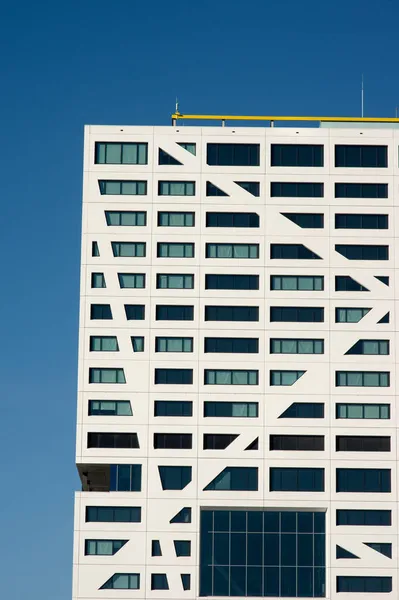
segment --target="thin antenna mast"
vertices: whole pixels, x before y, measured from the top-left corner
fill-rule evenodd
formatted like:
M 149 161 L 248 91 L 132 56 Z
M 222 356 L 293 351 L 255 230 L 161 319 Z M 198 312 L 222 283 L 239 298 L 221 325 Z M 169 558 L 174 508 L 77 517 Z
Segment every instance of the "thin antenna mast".
M 361 116 L 363 119 L 364 115 L 364 75 L 362 74 L 361 92 Z

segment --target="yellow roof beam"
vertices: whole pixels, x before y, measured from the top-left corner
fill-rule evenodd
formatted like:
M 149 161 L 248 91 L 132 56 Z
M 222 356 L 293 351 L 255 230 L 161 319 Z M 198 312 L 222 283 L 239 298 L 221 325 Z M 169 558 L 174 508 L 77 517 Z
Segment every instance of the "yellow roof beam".
M 189 120 L 215 120 L 224 122 L 228 120 L 231 121 L 268 121 L 272 122 L 285 121 L 290 121 L 297 122 L 301 121 L 306 122 L 348 122 L 371 123 L 399 123 L 399 118 L 389 117 L 343 117 L 309 116 L 270 116 L 226 115 L 198 115 L 182 114 L 178 112 L 171 115 L 172 123 L 174 123 L 178 120 L 186 119 Z

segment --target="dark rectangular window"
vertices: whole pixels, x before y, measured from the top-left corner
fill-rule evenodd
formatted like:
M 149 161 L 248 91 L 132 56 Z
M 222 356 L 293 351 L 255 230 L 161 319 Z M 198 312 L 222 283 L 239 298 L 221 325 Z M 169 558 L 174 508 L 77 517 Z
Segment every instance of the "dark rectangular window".
M 205 338 L 205 353 L 259 353 L 259 342 L 258 338 Z
M 224 212 L 220 213 L 216 212 L 206 212 L 206 227 L 213 227 L 226 228 L 230 227 L 241 228 L 259 228 L 260 225 L 259 220 L 259 215 L 255 213 L 232 213 Z
M 335 145 L 335 167 L 369 168 L 384 168 L 388 166 L 388 150 L 387 146 L 367 145 Z
M 337 592 L 356 593 L 388 593 L 392 591 L 392 577 L 386 576 L 337 576 Z
M 270 290 L 293 291 L 324 291 L 324 276 L 307 276 L 285 275 L 270 275 Z
M 254 144 L 222 143 L 207 143 L 207 164 L 212 166 L 216 165 L 221 166 L 260 166 L 260 144 Z
M 359 214 L 344 213 L 340 214 L 335 214 L 335 229 L 388 229 L 389 217 L 387 214 Z
M 141 523 L 141 507 L 129 507 L 121 506 L 117 507 L 101 506 L 86 506 L 86 515 L 85 522 L 102 522 L 133 523 Z
M 270 246 L 270 259 L 297 259 L 312 260 L 321 259 L 321 257 L 311 250 L 302 244 L 273 244 L 273 242 Z
M 270 322 L 324 322 L 324 307 L 293 307 L 279 306 L 277 307 L 270 307 Z
M 373 469 L 339 468 L 336 471 L 336 492 L 363 493 L 387 493 L 391 492 L 391 469 Z
M 91 304 L 90 309 L 90 320 L 112 320 L 112 312 L 110 304 Z
M 190 321 L 194 320 L 194 306 L 186 305 L 156 305 L 156 320 L 177 321 Z
M 89 432 L 87 436 L 87 448 L 118 448 L 125 449 L 129 448 L 136 449 L 140 448 L 137 433 L 118 433 L 98 432 L 100 433 Z
M 151 576 L 151 590 L 169 590 L 169 586 L 168 581 L 167 574 L 161 573 L 152 573 Z
M 154 433 L 154 449 L 192 449 L 192 434 L 174 433 Z
M 158 466 L 159 473 L 163 490 L 182 490 L 191 482 L 192 478 L 192 466 Z
M 324 195 L 324 183 L 295 182 L 271 182 L 271 186 L 270 193 L 271 197 L 294 197 L 309 198 L 313 197 L 322 198 Z
M 205 289 L 246 290 L 259 290 L 259 275 L 208 275 L 205 276 Z
M 335 244 L 335 250 L 349 260 L 389 260 L 389 246 L 385 245 L 366 245 L 344 244 Z
M 259 308 L 255 306 L 248 307 L 246 306 L 205 306 L 205 321 L 222 321 L 255 322 L 259 321 Z
M 335 291 L 368 291 L 370 290 L 349 276 L 335 276 Z
M 271 166 L 284 167 L 322 167 L 324 164 L 324 149 L 323 145 L 305 144 L 271 144 Z
M 391 510 L 367 509 L 338 509 L 336 512 L 336 526 L 391 526 L 392 523 Z
M 324 436 L 320 435 L 270 435 L 270 450 L 291 451 L 324 451 Z
M 124 164 L 143 165 L 148 163 L 148 143 L 127 143 L 105 142 L 95 142 L 95 164 Z
M 226 402 L 204 401 L 204 417 L 218 417 L 254 418 L 258 418 L 258 403 L 254 402 Z
M 272 467 L 270 470 L 270 491 L 292 491 L 315 492 L 324 492 L 324 468 L 296 468 L 292 467 L 276 468 Z
M 175 385 L 182 384 L 193 384 L 193 369 L 169 369 L 155 368 L 155 384 L 171 384 Z
M 193 403 L 190 401 L 164 401 L 156 400 L 154 404 L 154 416 L 159 417 L 191 417 L 193 413 Z
M 388 198 L 388 184 L 380 183 L 335 183 L 335 198 Z
M 239 434 L 204 434 L 203 439 L 203 449 L 212 450 L 224 450 L 237 438 Z
M 389 436 L 336 436 L 336 451 L 357 452 L 389 452 L 391 449 L 391 440 Z
M 145 318 L 145 305 L 124 305 L 126 317 L 127 320 L 144 320 Z
M 123 464 L 121 465 L 110 465 L 110 487 L 109 491 L 132 492 L 141 492 L 142 468 L 142 464 Z
M 147 195 L 147 181 L 143 180 L 98 180 L 101 195 Z M 147 223 L 132 223 L 136 225 L 144 225 Z M 115 224 L 113 223 L 108 223 L 108 225 Z

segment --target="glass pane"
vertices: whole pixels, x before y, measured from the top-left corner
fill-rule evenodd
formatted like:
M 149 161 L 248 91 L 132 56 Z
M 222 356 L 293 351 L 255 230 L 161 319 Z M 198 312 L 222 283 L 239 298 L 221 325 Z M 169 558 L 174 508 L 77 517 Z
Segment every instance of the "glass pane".
M 121 185 L 119 181 L 107 181 L 106 184 L 106 193 L 112 195 L 119 195 L 120 193 L 120 189 Z
M 116 589 L 128 589 L 129 587 L 129 575 L 125 574 L 117 574 L 113 576 L 113 588 Z
M 347 408 L 347 418 L 360 419 L 364 418 L 363 417 L 363 406 L 361 405 L 348 405 Z
M 121 162 L 121 144 L 107 144 L 106 147 L 106 162 L 110 164 L 120 164 Z
M 125 164 L 137 164 L 138 162 L 138 155 L 137 151 L 138 149 L 136 144 L 123 144 L 123 148 L 122 161 Z

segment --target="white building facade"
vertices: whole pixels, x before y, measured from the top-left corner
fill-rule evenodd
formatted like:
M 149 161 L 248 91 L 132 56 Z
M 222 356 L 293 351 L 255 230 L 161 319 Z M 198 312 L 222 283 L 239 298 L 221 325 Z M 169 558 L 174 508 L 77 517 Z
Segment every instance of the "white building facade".
M 396 234 L 399 206 L 398 129 L 361 123 L 354 127 L 147 127 L 88 126 L 85 131 L 77 437 L 77 463 L 83 486 L 75 501 L 74 600 L 227 598 L 234 597 L 398 598 L 398 522 L 396 362 L 396 319 L 399 247 Z

